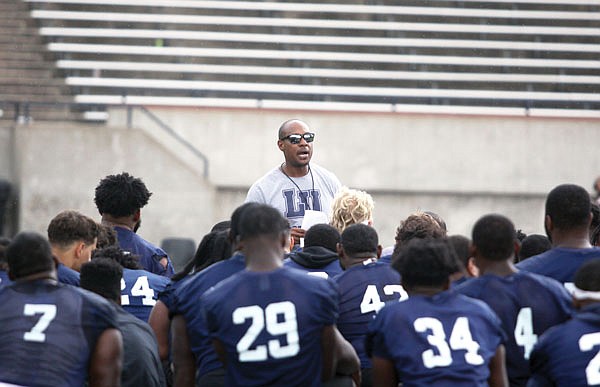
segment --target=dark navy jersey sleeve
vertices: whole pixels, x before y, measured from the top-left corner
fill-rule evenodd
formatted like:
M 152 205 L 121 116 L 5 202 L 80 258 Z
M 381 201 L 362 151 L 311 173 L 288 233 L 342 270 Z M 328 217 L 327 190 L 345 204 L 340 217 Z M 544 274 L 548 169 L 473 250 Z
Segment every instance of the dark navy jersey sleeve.
M 79 287 L 80 285 L 80 273 L 68 267 L 61 263 L 59 263 L 57 267 L 57 273 L 58 281 L 62 283 Z
M 369 324 L 374 318 L 378 311 L 384 306 L 385 302 L 405 300 L 408 296 L 400 284 L 400 277 L 399 273 L 386 264 L 375 262 L 354 266 L 334 278 L 338 286 L 340 303 L 339 308 L 340 315 L 337 324 L 339 330 L 346 340 L 350 342 L 356 351 L 361 361 L 361 368 L 371 368 L 371 363 L 364 346 L 365 339 Z
M 171 261 L 166 252 L 162 249 L 147 241 L 129 229 L 116 226 L 115 229 L 120 247 L 124 250 L 136 255 L 140 256 L 140 262 L 145 270 L 160 275 L 170 278 L 174 273 L 174 269 Z M 163 258 L 167 258 L 167 267 L 163 266 L 160 262 Z
M 19 385 L 52 386 L 83 386 L 87 377 L 90 357 L 99 336 L 105 329 L 117 327 L 115 307 L 100 297 L 75 287 L 40 280 L 32 282 L 18 282 L 0 290 L 0 349 L 0 380 Z
M 321 333 L 324 327 L 334 324 L 338 315 L 338 296 L 335 284 L 328 280 L 310 276 L 296 269 L 282 268 L 272 272 L 262 273 L 243 271 L 222 282 L 203 296 L 202 303 L 205 312 L 207 329 L 212 337 L 224 344 L 227 359 L 226 376 L 226 385 L 253 386 L 281 386 L 286 385 L 321 386 Z

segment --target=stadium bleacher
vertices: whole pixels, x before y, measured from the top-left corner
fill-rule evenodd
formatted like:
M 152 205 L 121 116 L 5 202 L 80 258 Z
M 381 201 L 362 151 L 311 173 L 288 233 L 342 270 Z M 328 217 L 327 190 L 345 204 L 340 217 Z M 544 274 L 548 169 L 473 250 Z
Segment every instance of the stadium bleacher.
M 521 0 L 453 1 L 448 0 L 392 2 L 368 1 L 303 3 L 299 2 L 155 0 L 142 2 L 131 0 L 24 0 L 31 6 L 31 15 L 38 23 L 49 50 L 79 103 L 143 103 L 154 105 L 242 106 L 247 107 L 281 106 L 339 110 L 414 111 L 502 114 L 600 116 L 600 1 Z

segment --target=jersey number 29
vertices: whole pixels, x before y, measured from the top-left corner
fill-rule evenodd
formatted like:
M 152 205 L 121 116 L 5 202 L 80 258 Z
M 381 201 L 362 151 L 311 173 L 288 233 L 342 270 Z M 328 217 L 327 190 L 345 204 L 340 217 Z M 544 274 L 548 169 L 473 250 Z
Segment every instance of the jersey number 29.
M 269 355 L 273 358 L 278 359 L 292 357 L 298 354 L 300 348 L 295 305 L 289 301 L 268 304 L 264 310 L 257 305 L 236 308 L 233 312 L 232 319 L 234 324 L 238 325 L 243 324 L 250 318 L 251 324 L 246 332 L 239 341 L 236 346 L 238 357 L 240 362 L 249 362 L 266 361 Z M 258 336 L 265 328 L 268 333 L 273 336 L 285 335 L 287 344 L 282 345 L 279 339 L 274 338 L 268 341 L 266 345 L 258 345 L 252 349 L 251 348 Z M 281 322 L 278 316 L 282 317 Z

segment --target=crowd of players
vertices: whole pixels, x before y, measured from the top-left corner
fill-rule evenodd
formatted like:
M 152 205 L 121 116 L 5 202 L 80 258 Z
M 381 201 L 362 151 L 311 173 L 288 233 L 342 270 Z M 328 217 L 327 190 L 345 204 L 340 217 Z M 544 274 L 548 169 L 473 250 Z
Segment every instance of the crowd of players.
M 48 223 L 47 237 L 33 232 L 22 232 L 0 244 L 0 385 L 26 386 L 399 386 L 439 385 L 444 386 L 577 386 L 600 385 L 600 249 L 596 248 L 600 226 L 600 214 L 585 188 L 570 184 L 559 185 L 547 195 L 544 224 L 548 237 L 520 235 L 509 218 L 498 214 L 486 214 L 476 221 L 470 237 L 449 235 L 444 220 L 434 212 L 415 212 L 400 222 L 393 246 L 383 249 L 373 224 L 373 200 L 366 192 L 342 188 L 331 198 L 331 222 L 294 230 L 278 208 L 250 201 L 237 208 L 228 221 L 218 223 L 201 241 L 194 257 L 179 273 L 175 273 L 167 253 L 138 235 L 142 209 L 152 195 L 140 179 L 124 173 L 103 178 L 95 189 L 95 202 L 102 218 L 100 223 L 76 211 L 62 211 Z M 302 132 L 297 139 L 280 129 L 280 141 L 302 148 L 315 138 Z M 314 180 L 303 201 L 305 206 L 319 195 Z M 293 183 L 294 171 L 283 165 L 274 171 Z M 310 156 L 297 151 L 293 156 L 308 163 Z

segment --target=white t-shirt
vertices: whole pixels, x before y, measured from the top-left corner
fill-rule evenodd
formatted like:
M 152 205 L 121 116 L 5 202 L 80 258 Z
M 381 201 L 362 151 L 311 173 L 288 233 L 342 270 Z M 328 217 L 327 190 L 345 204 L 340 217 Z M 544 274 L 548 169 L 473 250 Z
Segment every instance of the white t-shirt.
M 245 202 L 256 202 L 271 205 L 280 211 L 289 221 L 292 227 L 300 227 L 304 216 L 304 211 L 308 209 L 326 213 L 330 217 L 333 198 L 341 186 L 339 179 L 332 173 L 315 164 L 311 164 L 309 173 L 302 177 L 288 177 L 281 171 L 280 167 L 273 169 L 253 184 L 248 192 Z

